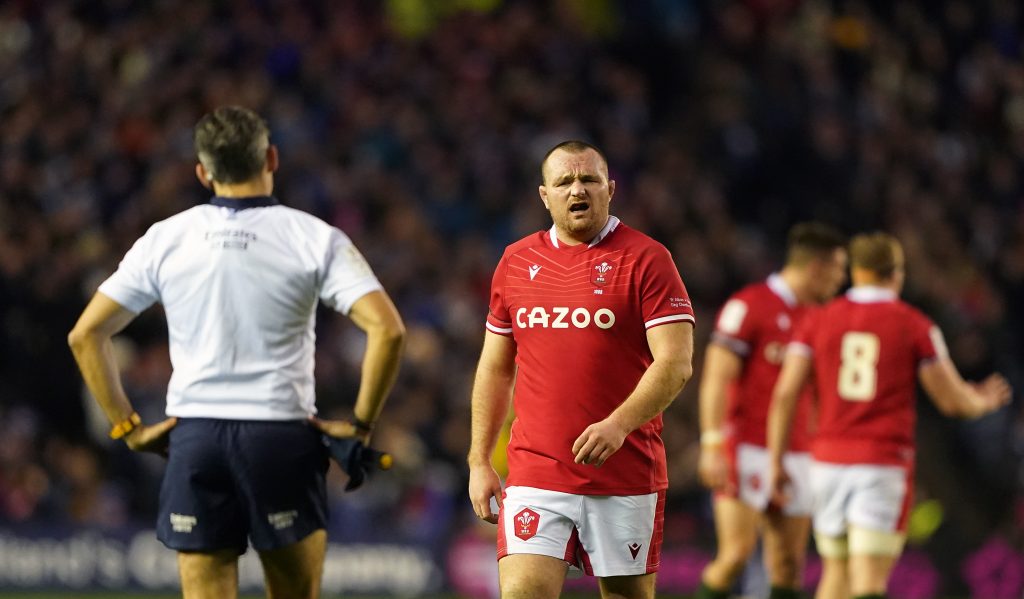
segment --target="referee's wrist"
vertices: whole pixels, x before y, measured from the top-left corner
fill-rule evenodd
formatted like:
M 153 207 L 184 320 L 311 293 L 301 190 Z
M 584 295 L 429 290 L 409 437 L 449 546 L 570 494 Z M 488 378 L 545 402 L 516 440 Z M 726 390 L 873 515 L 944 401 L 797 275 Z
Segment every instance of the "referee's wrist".
M 124 420 L 114 423 L 109 435 L 110 439 L 115 440 L 123 439 L 136 429 L 141 425 L 141 418 L 137 412 L 133 411 Z
M 355 428 L 361 433 L 367 433 L 372 432 L 375 423 L 361 419 L 353 414 L 352 423 Z

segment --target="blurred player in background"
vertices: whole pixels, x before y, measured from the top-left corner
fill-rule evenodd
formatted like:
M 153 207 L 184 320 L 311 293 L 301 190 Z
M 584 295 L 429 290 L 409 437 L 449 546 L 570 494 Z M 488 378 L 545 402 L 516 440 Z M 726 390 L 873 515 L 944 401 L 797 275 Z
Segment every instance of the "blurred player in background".
M 499 580 L 503 599 L 558 598 L 570 562 L 599 578 L 602 597 L 653 598 L 659 560 L 667 476 L 661 414 L 691 377 L 693 312 L 688 295 L 669 252 L 660 244 L 620 222 L 608 209 L 615 190 L 604 154 L 587 143 L 572 141 L 558 144 L 542 160 L 540 198 L 552 216 L 553 226 L 508 246 L 494 273 L 484 344 L 473 389 L 469 497 L 479 518 L 498 523 Z M 509 476 L 504 494 L 490 458 L 514 392 L 515 416 L 508 450 Z M 501 507 L 497 516 L 492 512 L 491 499 Z
M 764 546 L 772 599 L 798 597 L 810 526 L 810 495 L 807 483 L 809 463 L 806 414 L 801 411 L 794 426 L 794 440 L 784 461 L 794 483 L 795 499 L 782 509 L 770 509 L 767 484 L 768 460 L 765 438 L 766 419 L 771 392 L 779 372 L 786 344 L 808 307 L 832 299 L 844 282 L 847 264 L 844 236 L 832 227 L 817 222 L 794 225 L 788 234 L 786 262 L 780 272 L 771 275 L 766 281 L 747 286 L 733 295 L 721 310 L 706 355 L 700 387 L 701 448 L 699 471 L 702 482 L 714 492 L 714 510 L 718 547 L 714 560 L 705 568 L 697 598 L 726 598 L 756 548 L 759 534 L 764 525 Z
M 921 384 L 943 415 L 975 418 L 999 408 L 1010 399 L 1010 387 L 998 373 L 977 385 L 965 382 L 949 358 L 940 330 L 921 312 L 898 299 L 904 280 L 904 256 L 899 242 L 885 233 L 855 236 L 850 246 L 853 285 L 848 294 L 809 314 L 795 334 L 774 391 L 768 430 L 772 476 L 769 486 L 776 501 L 787 502 L 788 473 L 783 467 L 783 456 L 792 435 L 800 390 L 813 378 L 819 405 L 819 422 L 812 449 L 811 485 L 814 498 L 814 528 L 817 547 L 825 563 L 817 594 L 820 599 L 846 598 L 875 599 L 884 597 L 890 572 L 902 550 L 913 485 L 916 380 Z
M 187 599 L 220 599 L 238 596 L 237 559 L 251 541 L 263 562 L 268 597 L 308 598 L 318 596 L 326 546 L 326 472 L 329 458 L 320 434 L 367 439 L 396 376 L 405 330 L 398 313 L 363 258 L 345 234 L 311 215 L 280 205 L 271 194 L 279 157 L 263 119 L 247 109 L 226 106 L 204 116 L 195 127 L 196 175 L 216 195 L 211 201 L 154 224 L 125 256 L 117 271 L 101 285 L 68 337 L 87 386 L 113 425 L 112 438 L 123 438 L 132 449 L 170 455 L 161 489 L 157 537 L 178 553 L 182 589 Z M 173 374 L 167 392 L 167 420 L 151 425 L 143 424 L 123 391 L 110 340 L 139 313 L 158 301 L 166 312 Z M 314 322 L 318 300 L 349 317 L 368 334 L 360 385 L 352 422 L 314 420 Z

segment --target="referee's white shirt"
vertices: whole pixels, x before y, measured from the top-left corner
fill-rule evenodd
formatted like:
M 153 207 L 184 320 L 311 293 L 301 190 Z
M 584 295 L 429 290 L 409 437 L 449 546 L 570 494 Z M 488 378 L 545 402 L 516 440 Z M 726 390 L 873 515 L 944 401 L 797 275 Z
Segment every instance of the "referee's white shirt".
M 344 232 L 307 213 L 279 205 L 272 197 L 235 199 L 217 198 L 153 225 L 126 254 L 117 271 L 99 287 L 99 291 L 135 314 L 159 301 L 166 312 L 173 373 L 169 384 L 166 411 L 169 416 L 253 420 L 303 419 L 315 413 L 314 370 L 315 314 L 318 300 L 345 314 L 361 296 L 382 288 L 365 260 Z

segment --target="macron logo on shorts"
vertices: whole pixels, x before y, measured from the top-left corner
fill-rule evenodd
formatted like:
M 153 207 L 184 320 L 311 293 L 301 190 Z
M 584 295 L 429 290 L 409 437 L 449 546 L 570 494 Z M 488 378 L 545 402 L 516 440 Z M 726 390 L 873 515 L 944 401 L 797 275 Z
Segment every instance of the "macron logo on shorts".
M 631 554 L 633 559 L 635 560 L 637 556 L 642 545 L 635 542 L 627 546 Z
M 517 513 L 514 519 L 515 535 L 522 540 L 526 541 L 536 535 L 539 522 L 540 516 L 529 508 L 525 508 Z

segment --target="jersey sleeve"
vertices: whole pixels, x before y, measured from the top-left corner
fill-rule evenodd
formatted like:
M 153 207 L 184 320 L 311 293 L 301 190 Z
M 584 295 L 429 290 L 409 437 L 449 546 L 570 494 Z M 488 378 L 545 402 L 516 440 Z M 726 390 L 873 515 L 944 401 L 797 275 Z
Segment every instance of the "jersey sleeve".
M 948 357 L 948 350 L 941 330 L 927 317 L 919 313 L 915 313 L 912 320 L 913 326 L 911 341 L 919 365 L 943 358 Z
M 751 315 L 751 304 L 743 294 L 734 294 L 723 306 L 717 315 L 715 328 L 712 334 L 712 340 L 740 356 L 747 356 L 750 352 L 756 337 L 756 327 L 757 319 Z
M 511 317 L 505 299 L 505 282 L 508 265 L 508 253 L 502 256 L 493 274 L 488 311 L 485 328 L 493 333 L 505 336 L 512 336 L 513 331 Z
M 323 266 L 323 275 L 320 288 L 320 298 L 329 307 L 344 314 L 348 313 L 355 302 L 368 293 L 383 289 L 366 260 L 347 236 L 337 228 L 332 227 Z
M 819 328 L 819 324 L 823 316 L 823 309 L 819 308 L 814 308 L 809 311 L 796 327 L 786 351 L 796 353 L 808 357 L 813 356 L 814 338 L 814 334 Z
M 688 322 L 695 325 L 695 318 L 691 302 L 683 282 L 668 250 L 659 246 L 656 251 L 652 252 L 649 260 L 645 261 L 640 283 L 641 287 L 640 300 L 645 329 L 676 322 Z
M 123 258 L 117 270 L 99 286 L 98 290 L 131 312 L 138 314 L 160 300 L 159 290 L 156 277 L 154 261 L 155 255 L 152 249 L 155 234 L 154 228 L 150 228 L 145 235 L 137 240 Z

